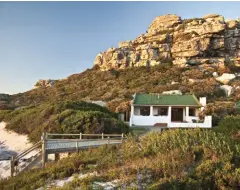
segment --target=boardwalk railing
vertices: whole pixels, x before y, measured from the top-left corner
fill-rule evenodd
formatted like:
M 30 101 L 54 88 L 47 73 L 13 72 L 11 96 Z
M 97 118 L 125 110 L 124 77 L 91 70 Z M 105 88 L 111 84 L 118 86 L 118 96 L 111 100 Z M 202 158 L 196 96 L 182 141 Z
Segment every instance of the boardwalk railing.
M 103 139 L 107 137 L 108 138 L 124 138 L 124 134 L 123 133 L 121 134 L 103 134 L 105 133 L 97 134 L 85 134 L 81 133 L 77 134 L 62 134 L 50 133 L 46 133 L 45 136 L 46 139 L 52 139 L 48 137 L 54 137 L 58 136 L 65 137 L 67 136 L 74 137 L 81 139 L 84 139 L 84 137 L 98 137 Z M 87 140 L 89 140 L 88 138 Z M 44 134 L 43 135 L 44 137 Z
M 55 158 L 58 157 L 59 159 L 59 153 L 64 153 L 77 152 L 82 149 L 92 148 L 104 145 L 109 144 L 113 145 L 122 143 L 124 139 L 124 134 L 82 134 L 83 133 L 75 134 L 67 134 L 47 133 L 43 133 L 40 141 L 35 144 L 31 147 L 19 153 L 16 157 L 12 157 L 11 162 L 11 176 L 17 175 L 20 172 L 27 168 L 32 164 L 42 155 L 42 167 L 44 167 L 48 159 L 48 154 L 55 154 Z M 18 162 L 31 152 L 37 150 L 37 154 L 31 157 L 29 163 L 22 165 Z M 20 168 L 17 167 L 20 166 Z
M 18 174 L 19 173 L 25 169 L 40 156 L 41 152 L 42 141 L 40 141 L 35 144 L 27 149 L 26 149 L 18 154 L 16 157 L 12 157 L 10 166 L 11 170 L 11 177 Z M 37 150 L 37 154 L 31 157 L 28 164 L 26 163 L 22 165 L 19 165 L 19 162 L 22 158 L 23 160 L 25 156 L 31 152 Z
M 42 136 L 42 166 L 45 167 L 45 165 L 48 159 L 48 154 L 55 154 L 55 159 L 59 157 L 59 153 L 63 153 L 67 152 L 69 153 L 73 152 L 77 152 L 82 149 L 94 148 L 95 147 L 101 146 L 107 144 L 120 144 L 123 142 L 124 138 L 124 134 L 103 134 L 105 133 L 99 134 L 85 134 L 81 133 L 77 134 L 65 134 L 47 133 L 43 133 Z M 66 138 L 69 137 L 71 138 Z

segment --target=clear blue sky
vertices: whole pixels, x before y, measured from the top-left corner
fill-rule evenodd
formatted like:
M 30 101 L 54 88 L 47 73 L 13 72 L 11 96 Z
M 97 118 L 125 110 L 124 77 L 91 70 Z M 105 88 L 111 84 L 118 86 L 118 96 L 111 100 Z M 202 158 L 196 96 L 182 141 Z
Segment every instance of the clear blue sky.
M 152 21 L 157 16 L 170 13 L 176 14 L 184 18 L 201 17 L 206 14 L 211 13 L 219 13 L 227 18 L 235 19 L 239 17 L 240 2 L 0 2 L 0 93 L 14 93 L 23 92 L 31 89 L 38 79 L 58 79 L 63 78 L 75 73 L 79 73 L 92 66 L 96 54 L 112 46 L 116 47 L 119 41 L 130 40 L 134 39 L 140 34 L 145 32 Z

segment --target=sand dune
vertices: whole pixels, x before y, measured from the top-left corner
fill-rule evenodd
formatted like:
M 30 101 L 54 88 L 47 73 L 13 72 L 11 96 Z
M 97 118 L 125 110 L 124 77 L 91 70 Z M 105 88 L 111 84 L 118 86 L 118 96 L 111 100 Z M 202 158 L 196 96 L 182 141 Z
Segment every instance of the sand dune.
M 16 155 L 23 150 L 32 146 L 32 142 L 31 144 L 28 140 L 28 137 L 25 135 L 21 135 L 11 131 L 8 131 L 5 129 L 6 123 L 2 122 L 0 124 L 0 169 L 0 178 L 5 178 L 9 176 L 10 176 L 10 161 L 5 159 L 9 159 L 12 157 L 10 156 Z M 33 153 L 32 152 L 30 156 L 34 155 L 33 154 Z M 37 153 L 37 150 L 36 152 L 34 154 L 38 154 Z M 29 157 L 29 155 L 25 156 L 28 157 Z
M 7 131 L 5 128 L 6 123 L 2 122 L 0 124 L 0 148 L 1 148 L 13 151 L 18 152 L 19 152 L 33 145 L 30 142 L 29 144 L 28 137 L 25 135 L 20 135 L 16 133 L 11 131 Z M 0 155 L 1 153 L 1 149 L 0 150 Z

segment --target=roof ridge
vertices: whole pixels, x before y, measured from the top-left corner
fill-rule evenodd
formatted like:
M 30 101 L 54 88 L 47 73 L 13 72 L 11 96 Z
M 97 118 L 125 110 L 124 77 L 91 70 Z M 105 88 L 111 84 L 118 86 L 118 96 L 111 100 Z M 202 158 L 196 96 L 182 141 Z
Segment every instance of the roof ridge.
M 201 107 L 201 104 L 199 100 L 194 93 L 192 95 L 194 99 L 195 99 L 199 106 L 200 105 Z

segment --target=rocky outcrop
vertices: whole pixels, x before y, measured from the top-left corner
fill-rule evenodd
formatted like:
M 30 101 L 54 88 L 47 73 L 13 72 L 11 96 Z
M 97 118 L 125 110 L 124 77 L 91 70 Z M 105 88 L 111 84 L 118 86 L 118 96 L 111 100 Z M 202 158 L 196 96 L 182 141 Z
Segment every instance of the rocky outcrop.
M 40 79 L 40 81 L 39 79 L 35 85 L 34 85 L 36 88 L 41 87 L 51 87 L 55 84 L 56 80 L 49 79 L 47 80 Z
M 240 57 L 240 25 L 237 20 L 225 21 L 223 16 L 215 14 L 206 15 L 202 18 L 187 19 L 183 20 L 178 15 L 171 14 L 160 16 L 155 18 L 149 27 L 146 33 L 138 36 L 135 40 L 120 42 L 118 48 L 110 48 L 106 51 L 98 54 L 95 59 L 94 64 L 99 66 L 101 70 L 118 69 L 122 69 L 130 67 L 149 66 L 159 65 L 159 64 L 171 62 L 175 65 L 182 66 L 187 66 L 207 64 L 217 65 L 223 66 L 226 58 L 229 59 L 233 57 Z

